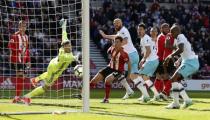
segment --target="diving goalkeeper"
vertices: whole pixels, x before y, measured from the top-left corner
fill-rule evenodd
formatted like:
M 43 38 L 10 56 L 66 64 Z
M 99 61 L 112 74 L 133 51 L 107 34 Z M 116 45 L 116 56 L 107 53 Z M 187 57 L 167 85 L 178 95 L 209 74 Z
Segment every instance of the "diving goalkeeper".
M 43 94 L 48 88 L 54 84 L 54 82 L 58 80 L 59 76 L 61 76 L 62 72 L 66 69 L 68 68 L 69 64 L 70 64 L 74 61 L 76 61 L 76 57 L 72 54 L 71 48 L 71 44 L 70 39 L 69 41 L 67 37 L 66 26 L 66 20 L 62 19 L 60 22 L 60 24 L 62 28 L 62 43 L 60 44 L 63 46 L 59 49 L 59 53 L 57 57 L 53 58 L 50 62 L 47 68 L 47 72 L 45 72 L 39 76 L 35 78 L 32 78 L 31 81 L 33 86 L 36 87 L 34 90 L 24 96 L 22 100 L 25 104 L 29 105 L 31 102 L 31 98 L 38 95 Z M 38 83 L 41 83 L 41 86 L 38 86 Z

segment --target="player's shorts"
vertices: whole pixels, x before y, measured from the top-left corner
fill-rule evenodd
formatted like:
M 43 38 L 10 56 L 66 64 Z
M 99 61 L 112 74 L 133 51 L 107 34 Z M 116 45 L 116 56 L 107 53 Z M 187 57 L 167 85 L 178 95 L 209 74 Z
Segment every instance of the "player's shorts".
M 156 73 L 160 74 L 164 74 L 164 72 L 163 61 L 160 61 L 157 68 L 155 72 L 156 75 Z
M 137 73 L 138 75 L 138 69 L 139 59 L 139 55 L 137 51 L 133 52 L 128 54 L 129 58 L 129 60 L 131 63 L 131 73 Z M 125 65 L 125 69 L 127 72 L 128 67 L 126 63 Z
M 199 68 L 200 65 L 199 64 L 198 58 L 194 58 L 196 59 L 191 59 L 185 60 L 182 62 L 180 66 L 177 70 L 177 72 L 181 74 L 183 78 L 186 78 L 191 75 L 197 72 Z
M 169 75 L 173 74 L 176 69 L 174 65 L 174 63 L 172 59 L 169 61 L 166 71 L 167 69 L 166 73 L 170 74 Z M 164 74 L 165 73 L 163 63 L 165 61 L 160 61 L 158 66 L 155 72 L 156 75 L 156 73 L 160 74 Z
M 102 69 L 98 72 L 105 77 L 106 77 L 112 74 L 116 79 L 122 76 L 124 74 L 120 72 L 109 67 L 106 67 Z
M 24 71 L 25 67 L 26 67 L 25 64 L 21 63 L 11 63 L 10 66 L 11 64 L 11 69 L 17 71 Z
M 150 61 L 146 61 L 143 65 L 143 69 L 140 69 L 139 72 L 140 75 L 144 75 L 152 77 L 158 66 L 159 62 L 159 61 L 157 58 L 156 60 Z

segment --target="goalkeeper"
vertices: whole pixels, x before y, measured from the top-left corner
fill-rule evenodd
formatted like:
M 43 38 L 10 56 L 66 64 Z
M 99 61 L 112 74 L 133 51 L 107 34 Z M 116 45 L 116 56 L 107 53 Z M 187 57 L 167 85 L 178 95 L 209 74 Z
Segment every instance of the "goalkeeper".
M 38 95 L 43 94 L 49 87 L 53 85 L 56 80 L 58 80 L 59 76 L 61 76 L 62 72 L 66 69 L 68 68 L 69 64 L 70 64 L 74 61 L 76 61 L 76 57 L 74 56 L 73 55 L 71 49 L 71 44 L 70 39 L 69 41 L 67 37 L 66 26 L 66 20 L 62 19 L 60 22 L 60 24 L 62 27 L 62 44 L 61 42 L 62 47 L 59 49 L 59 53 L 57 57 L 52 59 L 49 64 L 47 68 L 47 72 L 45 72 L 39 76 L 35 78 L 32 78 L 31 81 L 33 86 L 36 87 L 34 90 L 24 96 L 22 101 L 26 104 L 29 105 L 31 102 L 31 98 Z M 41 86 L 38 87 L 38 82 L 39 83 L 41 83 Z

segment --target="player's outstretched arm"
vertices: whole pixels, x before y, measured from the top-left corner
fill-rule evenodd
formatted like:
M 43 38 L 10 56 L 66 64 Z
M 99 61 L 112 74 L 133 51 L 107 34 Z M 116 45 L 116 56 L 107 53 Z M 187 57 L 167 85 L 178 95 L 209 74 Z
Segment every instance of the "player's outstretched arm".
M 63 43 L 68 40 L 66 29 L 67 21 L 66 19 L 61 19 L 60 22 L 60 24 L 62 28 L 62 43 Z
M 101 30 L 99 30 L 100 35 L 104 38 L 106 39 L 113 40 L 114 40 L 117 35 L 107 35 Z

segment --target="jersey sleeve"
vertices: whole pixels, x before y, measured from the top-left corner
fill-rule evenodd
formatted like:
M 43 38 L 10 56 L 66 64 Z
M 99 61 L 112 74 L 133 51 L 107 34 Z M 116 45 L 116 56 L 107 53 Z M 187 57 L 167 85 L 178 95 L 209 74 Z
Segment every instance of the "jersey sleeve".
M 124 30 L 122 30 L 117 34 L 120 36 L 124 39 L 128 39 L 128 35 L 127 31 L 123 29 Z
M 178 45 L 182 43 L 184 43 L 185 38 L 184 35 L 180 34 L 182 35 L 178 35 L 176 43 Z
M 15 50 L 16 49 L 15 44 L 15 36 L 13 34 L 10 38 L 8 45 L 8 48 L 11 50 Z
M 145 39 L 144 37 L 142 44 L 143 42 L 143 46 L 150 46 L 151 44 L 151 38 L 147 37 Z

